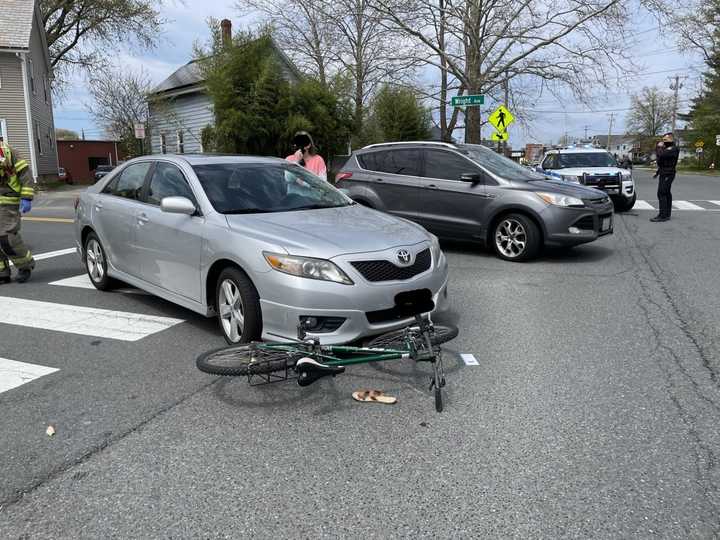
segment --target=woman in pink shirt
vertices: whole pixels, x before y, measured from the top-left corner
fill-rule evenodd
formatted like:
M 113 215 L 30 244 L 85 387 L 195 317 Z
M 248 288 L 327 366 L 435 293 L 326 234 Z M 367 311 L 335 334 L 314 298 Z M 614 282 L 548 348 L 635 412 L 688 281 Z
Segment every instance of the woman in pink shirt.
M 317 154 L 315 145 L 309 133 L 305 131 L 298 131 L 293 138 L 293 145 L 297 152 L 285 158 L 289 161 L 296 162 L 317 176 L 327 181 L 327 172 L 326 165 L 322 157 Z

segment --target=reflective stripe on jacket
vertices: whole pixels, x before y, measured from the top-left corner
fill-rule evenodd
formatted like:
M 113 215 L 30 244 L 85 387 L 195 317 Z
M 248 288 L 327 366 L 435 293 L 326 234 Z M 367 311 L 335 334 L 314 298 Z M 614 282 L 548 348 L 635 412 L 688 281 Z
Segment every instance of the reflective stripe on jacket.
M 22 159 L 15 161 L 15 156 L 13 151 L 8 146 L 3 145 L 2 149 L 4 156 L 4 162 L 0 167 L 0 205 L 19 205 L 21 199 L 25 199 L 32 200 L 34 196 L 34 188 L 26 184 L 29 178 L 27 161 Z

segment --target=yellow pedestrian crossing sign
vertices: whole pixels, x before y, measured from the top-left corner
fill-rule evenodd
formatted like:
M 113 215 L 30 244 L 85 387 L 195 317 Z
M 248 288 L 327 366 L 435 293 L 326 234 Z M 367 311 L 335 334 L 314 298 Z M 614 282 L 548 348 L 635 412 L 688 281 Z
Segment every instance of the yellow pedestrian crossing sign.
M 491 140 L 494 141 L 507 141 L 509 137 L 509 136 L 507 131 L 504 131 L 500 132 L 496 131 L 491 134 Z
M 489 116 L 488 121 L 500 132 L 506 132 L 508 126 L 514 121 L 514 117 L 508 109 L 503 105 L 501 105 Z M 497 139 L 500 140 L 506 140 L 504 139 Z

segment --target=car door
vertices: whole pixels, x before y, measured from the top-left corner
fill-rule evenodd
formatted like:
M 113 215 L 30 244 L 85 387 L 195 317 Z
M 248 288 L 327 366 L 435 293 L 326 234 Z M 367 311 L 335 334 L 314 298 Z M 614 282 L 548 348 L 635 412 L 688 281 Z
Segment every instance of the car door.
M 489 198 L 484 181 L 487 177 L 476 163 L 462 155 L 448 150 L 438 149 L 425 149 L 422 187 L 425 193 L 424 204 L 417 208 L 417 221 L 440 236 L 455 238 L 481 238 Z M 473 182 L 461 179 L 462 175 L 476 175 L 477 181 Z
M 137 213 L 143 205 L 141 201 L 142 192 L 146 177 L 151 167 L 151 161 L 146 161 L 132 164 L 123 169 L 101 192 L 96 198 L 92 208 L 92 222 L 107 254 L 111 266 L 120 271 L 135 276 L 140 276 L 140 259 L 137 252 L 136 243 L 136 235 Z
M 418 198 L 423 194 L 418 188 L 418 179 L 421 169 L 421 148 L 399 148 L 378 151 L 359 155 L 359 162 L 366 171 L 365 177 L 371 183 L 370 187 L 381 200 L 386 211 L 410 219 L 414 219 L 413 208 L 419 204 Z
M 144 198 L 145 204 L 137 215 L 137 244 L 142 260 L 141 265 L 142 279 L 150 283 L 187 298 L 201 302 L 201 282 L 200 271 L 205 219 L 199 214 L 192 216 L 164 212 L 161 208 L 161 200 L 166 197 L 178 196 L 187 198 L 199 209 L 196 198 L 184 174 L 176 165 L 169 162 L 157 161 L 148 180 Z

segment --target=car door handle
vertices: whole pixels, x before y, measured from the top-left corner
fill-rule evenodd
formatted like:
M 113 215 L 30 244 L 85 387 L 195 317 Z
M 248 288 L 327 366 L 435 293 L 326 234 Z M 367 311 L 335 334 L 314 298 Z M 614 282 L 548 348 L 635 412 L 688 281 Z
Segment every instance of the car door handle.
M 104 206 L 100 203 L 96 203 L 94 206 L 94 207 L 96 211 L 100 211 L 103 207 Z
M 140 214 L 137 219 L 139 224 L 142 225 L 148 222 L 149 221 L 149 217 L 146 217 L 148 216 L 144 214 Z
M 383 179 L 381 178 L 377 178 L 376 177 L 375 182 L 383 182 Z
M 433 184 L 431 184 L 426 186 L 426 189 L 431 189 L 435 190 L 439 189 L 437 185 Z

